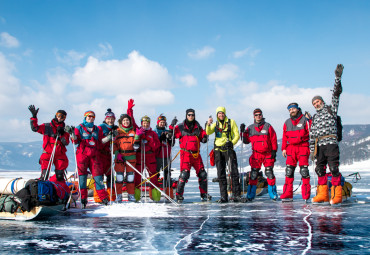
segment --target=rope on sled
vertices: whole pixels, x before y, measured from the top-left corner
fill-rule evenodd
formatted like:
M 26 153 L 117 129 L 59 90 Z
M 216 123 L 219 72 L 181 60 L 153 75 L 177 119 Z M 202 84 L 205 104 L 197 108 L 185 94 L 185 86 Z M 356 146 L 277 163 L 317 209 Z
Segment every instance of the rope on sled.
M 209 220 L 210 216 L 208 215 L 207 219 L 204 220 L 199 229 L 191 233 L 178 241 L 174 247 L 175 253 L 176 254 L 178 254 L 176 247 L 180 244 L 181 241 L 188 239 L 190 239 L 191 242 L 191 236 L 196 233 L 202 230 L 203 226 L 206 222 L 207 221 Z

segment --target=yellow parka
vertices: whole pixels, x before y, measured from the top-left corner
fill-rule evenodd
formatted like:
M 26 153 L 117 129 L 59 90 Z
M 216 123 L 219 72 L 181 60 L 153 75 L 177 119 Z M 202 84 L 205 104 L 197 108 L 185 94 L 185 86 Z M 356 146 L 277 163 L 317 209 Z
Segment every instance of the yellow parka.
M 227 141 L 231 141 L 234 146 L 238 141 L 240 137 L 237 125 L 236 125 L 235 121 L 226 117 L 226 109 L 223 107 L 218 107 L 216 110 L 216 117 L 218 112 L 222 111 L 225 115 L 224 123 L 222 124 L 218 118 L 217 116 L 217 121 L 209 126 L 208 124 L 206 127 L 206 131 L 207 135 L 212 135 L 215 131 L 215 147 L 216 145 L 215 150 L 217 150 L 220 148 L 217 148 L 225 145 Z M 217 122 L 218 123 L 218 127 L 216 129 L 216 127 Z M 228 132 L 228 128 L 230 128 L 230 132 Z M 227 134 L 229 134 L 229 137 L 227 137 Z

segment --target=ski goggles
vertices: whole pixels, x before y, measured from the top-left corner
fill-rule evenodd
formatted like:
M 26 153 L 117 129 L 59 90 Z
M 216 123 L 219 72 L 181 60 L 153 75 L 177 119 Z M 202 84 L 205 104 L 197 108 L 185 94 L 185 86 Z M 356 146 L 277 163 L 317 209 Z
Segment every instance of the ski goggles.
M 150 118 L 147 116 L 145 116 L 141 118 L 141 122 L 145 121 L 150 123 Z
M 166 117 L 164 116 L 160 116 L 156 119 L 159 121 L 166 121 Z
M 92 111 L 87 111 L 86 113 L 85 111 L 84 117 L 88 117 L 96 119 L 95 118 L 95 113 Z
M 62 120 L 66 119 L 66 115 L 65 115 L 62 113 L 58 112 L 57 114 L 56 112 L 56 117 L 62 119 Z

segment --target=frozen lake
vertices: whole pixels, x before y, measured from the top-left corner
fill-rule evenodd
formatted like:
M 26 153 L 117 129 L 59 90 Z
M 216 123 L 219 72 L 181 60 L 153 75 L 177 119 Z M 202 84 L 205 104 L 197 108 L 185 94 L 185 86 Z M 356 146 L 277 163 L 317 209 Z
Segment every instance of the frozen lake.
M 0 246 L 1 253 L 24 254 L 36 253 L 41 254 L 66 253 L 116 253 L 120 252 L 144 254 L 160 254 L 217 253 L 221 252 L 234 253 L 251 253 L 270 254 L 274 253 L 293 254 L 316 254 L 345 252 L 351 254 L 359 254 L 370 253 L 370 239 L 368 235 L 370 228 L 370 172 L 368 162 L 341 168 L 344 177 L 354 172 L 360 172 L 362 179 L 353 186 L 353 193 L 359 202 L 344 202 L 341 207 L 320 206 L 304 204 L 299 193 L 295 194 L 293 204 L 269 201 L 267 194 L 257 198 L 254 202 L 242 204 L 192 203 L 200 200 L 195 171 L 191 171 L 191 178 L 185 189 L 185 203 L 178 207 L 168 203 L 133 203 L 115 204 L 92 211 L 73 210 L 61 216 L 56 216 L 44 221 L 24 222 L 0 221 L 1 230 L 0 235 L 1 239 Z M 284 169 L 276 169 L 278 192 L 282 192 L 284 177 Z M 211 194 L 215 202 L 219 197 L 218 184 L 209 182 Z M 21 176 L 17 171 L 1 171 L 0 176 Z M 39 173 L 29 171 L 21 175 L 25 177 L 38 177 Z M 216 175 L 215 170 L 210 168 L 210 180 Z M 299 173 L 296 173 L 295 189 L 299 183 Z M 178 170 L 172 174 L 177 178 Z M 346 181 L 353 182 L 350 177 Z

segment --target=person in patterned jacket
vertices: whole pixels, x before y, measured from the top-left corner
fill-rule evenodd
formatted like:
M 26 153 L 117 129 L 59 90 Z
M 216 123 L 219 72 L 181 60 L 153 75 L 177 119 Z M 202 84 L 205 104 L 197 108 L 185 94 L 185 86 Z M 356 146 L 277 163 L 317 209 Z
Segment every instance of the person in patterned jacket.
M 332 176 L 332 183 L 330 204 L 339 204 L 342 202 L 342 198 L 341 175 L 339 171 L 339 159 L 340 155 L 337 137 L 337 115 L 339 103 L 339 98 L 342 91 L 341 78 L 344 66 L 338 63 L 335 72 L 335 82 L 332 97 L 332 103 L 330 106 L 326 105 L 322 97 L 318 96 L 313 97 L 312 103 L 317 112 L 313 117 L 310 133 L 310 144 L 311 158 L 312 160 L 317 159 L 315 170 L 318 176 L 317 195 L 312 200 L 313 203 L 329 203 L 329 196 L 326 171 L 326 165 L 328 165 Z

